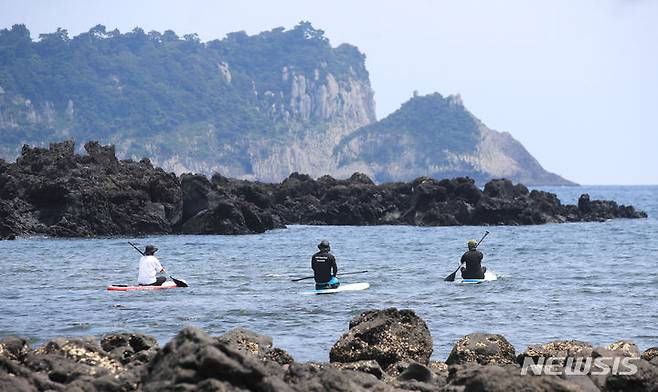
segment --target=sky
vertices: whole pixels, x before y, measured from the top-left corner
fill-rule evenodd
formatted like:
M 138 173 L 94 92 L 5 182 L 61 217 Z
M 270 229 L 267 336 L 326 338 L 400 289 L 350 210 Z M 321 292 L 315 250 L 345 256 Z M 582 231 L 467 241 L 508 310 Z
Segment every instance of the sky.
M 334 46 L 347 42 L 358 47 L 365 55 L 380 119 L 394 111 L 416 91 L 420 93 L 460 94 L 467 108 L 491 128 L 511 133 L 548 170 L 582 184 L 658 184 L 658 42 L 658 1 L 648 0 L 416 0 L 394 1 L 344 0 L 322 1 L 297 0 L 171 1 L 96 1 L 60 0 L 56 1 L 0 0 L 0 29 L 19 23 L 25 24 L 36 39 L 40 33 L 54 32 L 60 26 L 74 36 L 98 24 L 125 32 L 138 26 L 147 31 L 172 29 L 179 34 L 196 33 L 205 41 L 222 38 L 229 32 L 244 30 L 251 35 L 280 26 L 290 28 L 304 19 L 323 30 Z

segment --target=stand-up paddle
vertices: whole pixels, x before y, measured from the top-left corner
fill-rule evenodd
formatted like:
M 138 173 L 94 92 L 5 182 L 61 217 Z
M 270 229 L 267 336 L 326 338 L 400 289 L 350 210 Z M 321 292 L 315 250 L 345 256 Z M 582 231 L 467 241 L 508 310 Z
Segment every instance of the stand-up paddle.
M 459 266 L 452 274 L 450 274 L 443 280 L 448 282 L 452 282 L 455 280 L 456 274 L 460 269 L 462 266 L 461 262 Z M 486 237 L 489 233 L 489 231 L 485 231 L 485 233 L 478 243 L 475 245 L 476 250 L 479 245 Z
M 170 275 L 169 274 L 169 278 L 179 287 L 189 287 L 189 286 L 185 281 L 177 279 Z M 144 252 L 143 252 L 131 242 L 127 242 L 143 256 L 145 256 Z
M 189 286 L 185 281 L 174 278 L 172 275 L 168 275 L 171 280 L 179 287 L 189 287 Z
M 340 276 L 351 275 L 365 273 L 369 272 L 366 270 L 363 271 L 349 272 L 345 273 L 341 273 L 339 274 Z M 306 277 L 299 278 L 293 279 L 290 280 L 294 282 L 305 280 L 314 278 L 314 276 L 308 276 Z

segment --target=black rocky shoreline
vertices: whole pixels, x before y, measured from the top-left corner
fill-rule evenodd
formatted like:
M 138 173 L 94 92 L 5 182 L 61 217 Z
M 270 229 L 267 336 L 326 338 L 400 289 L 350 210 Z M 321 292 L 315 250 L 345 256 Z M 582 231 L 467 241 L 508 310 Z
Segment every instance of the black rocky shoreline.
M 471 179 L 462 177 L 440 180 L 422 177 L 407 183 L 374 184 L 366 175 L 356 173 L 346 180 L 338 180 L 326 175 L 316 180 L 295 172 L 280 184 L 269 184 L 229 178 L 216 174 L 209 179 L 203 175 L 185 174 L 178 176 L 155 167 L 146 158 L 138 162 L 117 159 L 114 146 L 103 146 L 96 142 L 85 143 L 86 156 L 75 154 L 74 142 L 52 143 L 48 149 L 23 146 L 21 155 L 14 164 L 0 160 L 0 238 L 8 239 L 25 235 L 44 235 L 58 237 L 79 237 L 163 234 L 243 234 L 258 233 L 292 224 L 331 225 L 408 225 L 431 226 L 486 225 L 530 225 L 550 223 L 601 221 L 614 218 L 644 218 L 647 213 L 610 201 L 592 200 L 584 193 L 576 205 L 563 205 L 554 193 L 533 190 L 505 179 L 489 181 L 481 191 Z
M 350 321 L 349 329 L 331 348 L 328 362 L 299 363 L 286 351 L 272 346 L 272 338 L 239 328 L 214 338 L 196 327 L 186 327 L 161 349 L 153 337 L 138 333 L 113 333 L 102 336 L 100 341 L 93 337 L 52 339 L 34 350 L 25 339 L 11 336 L 0 339 L 0 390 L 5 391 L 246 391 L 343 391 L 348 392 L 371 391 L 463 391 L 658 391 L 658 347 L 649 348 L 642 353 L 633 342 L 622 340 L 603 347 L 596 347 L 586 342 L 558 340 L 528 347 L 520 353 L 500 334 L 473 333 L 458 339 L 446 361 L 429 361 L 433 348 L 432 338 L 426 323 L 412 311 L 391 309 L 364 311 Z M 538 363 L 553 357 L 553 374 L 536 374 L 530 369 L 523 375 L 524 363 Z M 576 374 L 568 374 L 575 369 L 567 358 L 590 358 L 603 365 L 599 367 L 584 367 Z M 608 374 L 601 374 L 604 367 Z

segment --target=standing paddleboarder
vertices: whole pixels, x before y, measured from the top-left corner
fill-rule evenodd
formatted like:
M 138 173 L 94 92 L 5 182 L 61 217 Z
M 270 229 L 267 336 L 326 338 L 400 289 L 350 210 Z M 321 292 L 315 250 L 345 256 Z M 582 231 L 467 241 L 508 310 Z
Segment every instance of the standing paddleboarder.
M 166 277 L 162 276 L 155 276 L 159 273 L 165 273 L 165 269 L 162 266 L 159 261 L 154 255 L 158 248 L 152 245 L 147 245 L 143 254 L 139 261 L 139 269 L 138 284 L 141 286 L 161 286 L 166 281 Z
M 462 279 L 484 279 L 486 268 L 481 265 L 483 257 L 483 253 L 477 250 L 478 242 L 473 239 L 468 241 L 467 245 L 469 250 L 463 254 L 460 262 L 466 266 L 461 268 Z
M 318 245 L 319 251 L 312 256 L 311 261 L 311 265 L 314 272 L 314 277 L 316 284 L 315 286 L 316 290 L 329 289 L 334 289 L 339 287 L 340 283 L 336 277 L 337 271 L 338 271 L 335 258 L 330 252 L 330 243 L 326 240 L 324 240 Z

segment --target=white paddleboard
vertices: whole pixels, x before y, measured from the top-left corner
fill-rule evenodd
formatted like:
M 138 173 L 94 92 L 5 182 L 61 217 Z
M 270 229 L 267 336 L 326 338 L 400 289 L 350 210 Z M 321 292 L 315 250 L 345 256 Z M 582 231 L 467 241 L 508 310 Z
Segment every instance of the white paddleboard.
M 484 279 L 463 279 L 457 280 L 458 283 L 465 284 L 477 284 L 482 283 L 486 281 L 493 281 L 497 280 L 497 276 L 494 272 L 488 271 L 486 271 L 485 274 Z
M 345 284 L 341 284 L 338 288 L 333 289 L 329 289 L 306 291 L 300 293 L 303 295 L 327 294 L 342 292 L 345 291 L 356 291 L 365 290 L 371 287 L 369 283 L 364 282 L 364 283 Z

